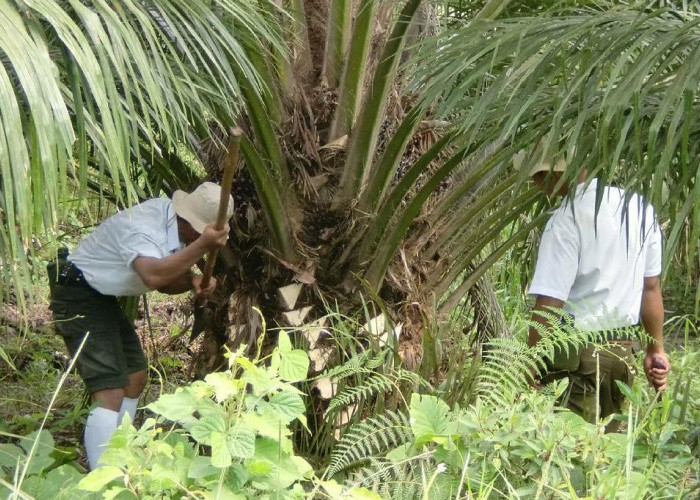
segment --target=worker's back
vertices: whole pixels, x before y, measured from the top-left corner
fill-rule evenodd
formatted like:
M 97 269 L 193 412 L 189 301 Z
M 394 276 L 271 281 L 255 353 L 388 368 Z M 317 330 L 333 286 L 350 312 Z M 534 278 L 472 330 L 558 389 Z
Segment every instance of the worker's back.
M 553 213 L 543 233 L 538 260 L 546 265 L 537 267 L 529 293 L 553 297 L 566 301 L 565 309 L 575 315 L 577 328 L 589 330 L 609 329 L 638 323 L 644 276 L 658 276 L 661 271 L 661 236 L 655 221 L 654 209 L 635 194 L 626 203 L 624 190 L 612 187 L 604 188 L 599 207 L 596 208 L 597 179 L 587 186 L 580 184 L 575 197 L 566 201 Z
M 166 198 L 157 198 L 149 200 L 117 213 L 108 218 L 92 233 L 84 238 L 69 258 L 82 272 L 89 284 L 96 290 L 107 295 L 123 296 L 128 295 L 139 295 L 149 292 L 148 288 L 131 266 L 134 259 L 139 256 L 162 258 L 179 249 L 181 245 L 178 236 L 176 217 L 171 201 Z

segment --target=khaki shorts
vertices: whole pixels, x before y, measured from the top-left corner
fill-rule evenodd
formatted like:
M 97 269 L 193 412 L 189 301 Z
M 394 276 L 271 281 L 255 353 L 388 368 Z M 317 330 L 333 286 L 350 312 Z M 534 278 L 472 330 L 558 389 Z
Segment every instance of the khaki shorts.
M 51 282 L 51 308 L 57 332 L 63 337 L 70 355 L 74 356 L 87 331 L 89 335 L 76 361 L 77 370 L 90 393 L 106 389 L 122 388 L 129 386 L 129 374 L 147 369 L 147 361 L 133 325 L 126 317 L 118 303 L 116 297 L 103 295 L 88 287 L 59 285 Z

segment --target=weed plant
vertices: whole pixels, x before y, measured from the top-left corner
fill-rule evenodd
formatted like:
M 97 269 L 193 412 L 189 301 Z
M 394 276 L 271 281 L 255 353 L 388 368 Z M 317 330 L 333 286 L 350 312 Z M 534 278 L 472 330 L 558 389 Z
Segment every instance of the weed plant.
M 139 428 L 126 421 L 115 434 L 104 456 L 105 466 L 86 475 L 55 448 L 51 435 L 43 429 L 23 437 L 4 434 L 7 442 L 0 444 L 0 493 L 18 498 L 45 498 L 44 492 L 55 491 L 58 498 L 93 495 L 99 498 L 667 498 L 692 498 L 697 494 L 700 463 L 700 387 L 692 382 L 700 359 L 700 344 L 695 340 L 670 353 L 674 368 L 667 393 L 656 395 L 640 379 L 632 388 L 622 387 L 631 403 L 623 416 L 625 432 L 605 434 L 603 421 L 593 426 L 555 403 L 567 384 L 562 381 L 535 392 L 525 384 L 525 370 L 538 365 L 562 342 L 588 342 L 591 337 L 562 329 L 538 350 L 527 349 L 516 339 L 502 339 L 486 346 L 483 362 L 473 371 L 475 395 L 470 405 L 465 400 L 445 403 L 445 394 L 388 363 L 388 351 L 365 350 L 323 374 L 340 379 L 363 375 L 338 392 L 327 415 L 330 422 L 336 408 L 364 401 L 365 408 L 343 432 L 339 442 L 332 448 L 327 465 L 314 467 L 295 446 L 295 424 L 307 431 L 305 395 L 298 387 L 307 377 L 309 360 L 305 351 L 293 347 L 286 332 L 279 332 L 277 348 L 267 357 L 243 358 L 244 347 L 229 356 L 229 369 L 164 395 L 147 407 L 151 414 Z M 395 406 L 378 409 L 377 395 L 393 392 L 402 386 L 402 377 L 407 377 L 411 394 L 401 394 Z

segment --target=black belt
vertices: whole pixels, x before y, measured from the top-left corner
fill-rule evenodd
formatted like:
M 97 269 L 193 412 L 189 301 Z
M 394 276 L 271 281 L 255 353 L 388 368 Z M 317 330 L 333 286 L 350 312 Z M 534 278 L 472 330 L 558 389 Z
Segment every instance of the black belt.
M 48 275 L 50 282 L 56 284 L 64 286 L 71 286 L 87 288 L 92 288 L 86 280 L 81 270 L 71 262 L 67 260 L 59 259 L 48 264 L 47 269 Z

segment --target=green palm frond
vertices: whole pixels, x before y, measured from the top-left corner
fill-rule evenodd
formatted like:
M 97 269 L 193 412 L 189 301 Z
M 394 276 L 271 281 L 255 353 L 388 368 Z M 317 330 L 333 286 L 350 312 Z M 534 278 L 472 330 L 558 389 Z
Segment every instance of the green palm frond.
M 524 17 L 498 21 L 472 22 L 469 26 L 449 33 L 439 41 L 440 50 L 429 49 L 430 63 L 418 65 L 417 88 L 424 90 L 424 103 L 439 102 L 440 115 L 453 117 L 467 143 L 497 141 L 516 151 L 521 148 L 529 152 L 520 170 L 521 176 L 526 177 L 530 167 L 541 158 L 531 152 L 539 139 L 549 134 L 548 153 L 566 152 L 569 159 L 566 180 L 573 184 L 582 170 L 587 169 L 589 178 L 595 176 L 640 193 L 657 207 L 671 214 L 673 234 L 688 220 L 692 222 L 693 249 L 697 249 L 700 203 L 689 209 L 686 200 L 697 200 L 699 174 L 697 163 L 700 156 L 700 124 L 697 111 L 700 105 L 700 16 L 689 12 L 638 9 L 627 5 L 603 11 L 590 9 L 563 16 Z M 687 218 L 674 216 L 685 205 Z M 667 245 L 666 252 L 673 252 L 672 245 Z
M 32 236 L 51 229 L 56 222 L 59 206 L 72 176 L 83 195 L 89 184 L 90 170 L 96 169 L 120 203 L 131 203 L 143 195 L 133 180 L 144 168 L 139 159 L 155 153 L 161 157 L 180 143 L 185 143 L 189 127 L 205 131 L 210 120 L 232 123 L 240 107 L 241 78 L 257 92 L 265 86 L 242 46 L 255 42 L 260 46 L 283 47 L 274 22 L 258 2 L 225 0 L 194 2 L 183 0 L 155 0 L 144 3 L 131 0 L 81 2 L 74 0 L 0 0 L 0 159 L 0 263 L 5 279 L 27 273 L 26 256 Z
M 346 163 L 340 183 L 340 190 L 334 203 L 338 206 L 356 198 L 366 186 L 372 169 L 372 161 L 379 138 L 379 132 L 387 102 L 395 82 L 395 78 L 409 26 L 422 0 L 406 0 L 384 48 L 357 119 L 357 123 L 352 129 Z M 346 75 L 356 69 L 349 65 L 346 68 Z

